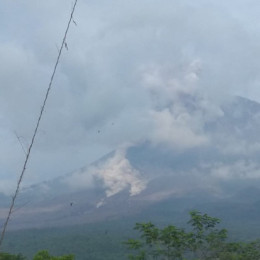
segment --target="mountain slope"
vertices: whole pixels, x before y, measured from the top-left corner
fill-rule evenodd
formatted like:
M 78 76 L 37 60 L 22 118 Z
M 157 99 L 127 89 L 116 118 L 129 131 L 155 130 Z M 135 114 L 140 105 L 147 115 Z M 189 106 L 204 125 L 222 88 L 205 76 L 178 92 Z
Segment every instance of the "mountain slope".
M 252 220 L 256 220 L 256 216 L 259 212 L 258 188 L 260 183 L 260 165 L 258 161 L 260 154 L 260 120 L 260 104 L 237 96 L 231 102 L 227 102 L 218 107 L 221 111 L 218 116 L 205 119 L 203 125 L 203 133 L 208 141 L 192 147 L 183 148 L 154 143 L 149 139 L 123 147 L 107 155 L 90 165 L 55 179 L 26 188 L 21 191 L 17 204 L 17 209 L 13 217 L 11 228 L 20 228 L 71 225 L 101 221 L 147 213 L 148 208 L 159 207 L 161 212 L 165 212 L 164 217 L 168 215 L 167 201 L 173 201 L 176 205 L 174 212 L 185 212 L 194 207 L 214 213 L 219 212 L 222 218 L 225 212 L 232 215 L 252 211 Z M 196 101 L 186 99 L 186 113 L 203 113 L 201 106 L 196 106 Z M 1 201 L 1 218 L 3 222 L 7 207 L 7 198 L 3 197 Z M 165 210 L 159 206 L 164 205 Z

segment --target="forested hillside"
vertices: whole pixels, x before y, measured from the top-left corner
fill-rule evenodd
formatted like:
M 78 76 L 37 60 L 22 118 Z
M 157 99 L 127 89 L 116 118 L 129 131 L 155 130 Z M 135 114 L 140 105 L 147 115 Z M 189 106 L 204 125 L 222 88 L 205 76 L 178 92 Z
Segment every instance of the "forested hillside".
M 137 255 L 130 248 L 140 249 L 139 254 L 142 250 L 141 244 L 145 250 L 145 241 L 151 241 L 153 246 L 161 244 L 161 242 L 156 242 L 157 239 L 166 239 L 161 237 L 164 233 L 170 235 L 169 239 L 176 239 L 170 242 L 173 249 L 181 241 L 177 242 L 179 236 L 182 237 L 182 241 L 186 246 L 181 245 L 182 250 L 187 251 L 188 244 L 192 242 L 189 236 L 193 226 L 189 219 L 189 215 L 187 211 L 185 214 L 173 217 L 171 223 L 160 217 L 154 218 L 151 223 L 147 217 L 142 216 L 138 216 L 139 220 L 134 218 L 129 218 L 93 224 L 60 228 L 38 229 L 25 230 L 9 232 L 4 243 L 4 250 L 12 254 L 17 254 L 21 253 L 27 259 L 32 259 L 36 252 L 43 250 L 48 250 L 50 254 L 55 256 L 68 255 L 73 254 L 76 260 L 83 260 L 87 259 L 96 260 L 103 260 L 128 259 L 129 255 Z M 249 251 L 254 248 L 258 254 L 258 241 L 252 248 L 250 243 L 258 238 L 260 230 L 259 225 L 251 226 L 246 223 L 240 224 L 236 222 L 233 223 L 221 222 L 216 218 L 211 217 L 206 214 L 195 214 L 198 220 L 202 222 L 203 230 L 206 231 L 201 239 L 206 240 L 211 231 L 215 232 L 213 238 L 224 244 L 220 244 L 226 246 L 229 253 L 236 247 L 238 253 L 244 251 L 244 247 Z M 234 247 L 229 248 L 231 242 L 235 242 Z M 222 231 L 224 227 L 227 228 L 227 233 Z M 155 239 L 153 243 L 151 240 L 151 236 Z M 220 258 L 229 260 L 234 258 Z M 139 232 L 133 229 L 136 226 Z M 237 216 L 231 216 L 234 220 Z M 134 223 L 143 223 L 137 225 Z M 240 258 L 244 260 L 248 258 Z M 247 259 L 252 260 L 257 258 Z M 140 240 L 140 234 L 142 239 Z M 222 241 L 222 235 L 224 236 Z M 192 244 L 190 246 L 196 246 Z

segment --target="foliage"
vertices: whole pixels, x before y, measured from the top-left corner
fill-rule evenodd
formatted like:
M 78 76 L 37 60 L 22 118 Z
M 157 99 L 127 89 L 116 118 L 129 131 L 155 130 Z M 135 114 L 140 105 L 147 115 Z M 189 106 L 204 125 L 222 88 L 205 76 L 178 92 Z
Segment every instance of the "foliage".
M 72 255 L 59 256 L 55 257 L 56 256 L 52 256 L 47 252 L 49 251 L 43 250 L 41 251 L 40 251 L 34 256 L 33 260 L 74 260 L 74 256 Z
M 33 260 L 74 260 L 74 256 L 70 255 L 58 256 L 52 256 L 45 250 L 41 250 L 43 251 L 39 251 L 34 257 Z M 25 260 L 28 259 L 20 254 L 16 255 L 12 255 L 8 253 L 3 253 L 5 252 L 1 253 L 0 254 L 0 260 Z
M 4 253 L 0 253 L 0 260 L 25 260 L 26 258 L 20 254 L 16 255 L 12 255 L 7 253 L 2 252 Z
M 160 218 L 155 219 L 153 214 L 153 221 L 157 223 L 170 223 L 170 219 L 175 223 L 182 223 L 179 225 L 170 225 L 166 227 L 155 225 L 149 222 L 145 222 L 148 219 L 138 215 L 134 220 L 132 216 L 121 221 L 116 220 L 92 224 L 69 227 L 58 228 L 36 229 L 17 231 L 8 233 L 4 245 L 4 251 L 14 254 L 21 252 L 27 258 L 16 255 L 0 254 L 0 260 L 32 260 L 36 252 L 43 248 L 49 251 L 51 256 L 55 255 L 59 256 L 73 254 L 77 260 L 82 260 L 89 259 L 94 260 L 137 259 L 155 259 L 159 260 L 174 259 L 216 259 L 217 256 L 221 260 L 259 260 L 260 242 L 256 241 L 249 243 L 244 243 L 240 242 L 232 243 L 226 238 L 227 232 L 223 229 L 219 228 L 220 221 L 205 214 L 194 211 L 194 213 L 190 220 L 189 224 L 185 227 L 184 216 L 179 214 L 169 217 L 166 222 Z M 235 216 L 230 216 L 233 226 L 229 224 L 230 236 L 237 241 L 246 241 L 257 238 L 260 230 L 258 221 L 251 226 L 247 222 L 237 225 Z M 138 219 L 144 219 L 144 224 L 150 224 L 144 226 L 145 233 L 151 246 L 146 243 L 145 236 L 138 239 L 130 239 L 130 243 L 133 247 L 130 251 L 131 255 L 128 259 L 129 249 L 121 242 L 131 238 L 136 238 L 136 231 L 131 228 Z M 139 226 L 140 235 L 144 235 L 141 231 L 142 223 Z M 180 228 L 182 224 L 185 229 Z
M 248 243 L 241 242 L 239 243 L 227 243 L 223 251 L 220 255 L 220 259 L 223 260 L 256 260 L 260 259 L 260 241 L 258 240 Z
M 135 254 L 128 255 L 130 260 L 145 260 L 152 259 L 161 260 L 159 259 L 168 260 L 172 259 L 181 260 L 189 259 L 204 260 L 216 259 L 221 260 L 255 260 L 260 259 L 260 241 L 256 241 L 248 243 L 244 243 L 238 242 L 234 243 L 226 242 L 227 236 L 227 229 L 219 229 L 216 227 L 221 221 L 217 218 L 211 217 L 206 214 L 202 214 L 197 211 L 191 211 L 188 223 L 192 229 L 188 232 L 183 229 L 170 225 L 164 228 L 160 229 L 150 222 L 146 223 L 137 223 L 134 229 L 138 230 L 141 234 L 141 239 L 130 239 L 125 242 L 130 250 L 134 250 Z
M 126 248 L 121 242 L 134 235 L 134 233 L 132 229 L 133 223 L 137 222 L 137 219 L 133 220 L 132 218 L 126 221 L 115 220 L 111 221 L 94 223 L 83 225 L 72 226 L 56 228 L 33 229 L 18 231 L 11 231 L 7 234 L 5 242 L 3 246 L 3 250 L 10 253 L 16 254 L 20 252 L 28 258 L 25 259 L 32 260 L 37 251 L 44 249 L 49 251 L 52 255 L 56 255 L 58 256 L 71 254 L 75 255 L 75 260 L 85 260 L 87 255 L 87 259 L 96 260 L 104 260 L 127 259 L 127 252 Z

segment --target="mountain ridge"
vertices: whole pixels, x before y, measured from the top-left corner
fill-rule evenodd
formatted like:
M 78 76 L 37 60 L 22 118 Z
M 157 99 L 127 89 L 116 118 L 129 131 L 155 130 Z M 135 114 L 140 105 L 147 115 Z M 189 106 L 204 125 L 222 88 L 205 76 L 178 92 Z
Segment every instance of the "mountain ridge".
M 222 106 L 223 114 L 212 121 L 207 121 L 204 125 L 206 135 L 211 138 L 209 143 L 187 149 L 170 148 L 154 144 L 146 140 L 117 151 L 113 151 L 91 164 L 82 168 L 49 181 L 36 184 L 21 190 L 17 203 L 17 209 L 13 217 L 11 228 L 21 228 L 70 225 L 88 223 L 138 214 L 145 211 L 149 208 L 169 200 L 175 201 L 180 210 L 184 211 L 194 207 L 199 207 L 215 212 L 210 206 L 219 203 L 225 208 L 224 203 L 238 203 L 241 211 L 243 205 L 247 208 L 258 207 L 259 200 L 254 198 L 255 194 L 260 194 L 259 187 L 260 179 L 258 159 L 260 155 L 260 150 L 257 145 L 260 139 L 257 134 L 260 130 L 260 124 L 257 120 L 260 115 L 260 104 L 237 96 L 233 101 Z M 6 196 L 2 195 L 0 220 L 3 221 L 5 213 L 7 209 Z M 240 150 L 230 151 L 227 148 L 231 139 L 231 144 L 241 144 Z M 253 192 L 248 199 L 244 199 L 248 193 L 246 189 Z M 251 151 L 251 145 L 255 145 L 255 150 Z M 184 206 L 179 205 L 183 199 Z

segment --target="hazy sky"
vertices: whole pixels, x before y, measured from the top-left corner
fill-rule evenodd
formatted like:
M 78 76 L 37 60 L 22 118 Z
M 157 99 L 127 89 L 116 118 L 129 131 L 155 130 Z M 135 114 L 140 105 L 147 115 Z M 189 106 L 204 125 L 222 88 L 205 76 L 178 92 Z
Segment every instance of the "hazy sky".
M 260 101 L 260 32 L 259 1 L 255 0 L 244 1 L 240 0 L 217 1 L 213 0 L 135 0 L 129 1 L 111 0 L 79 0 L 74 17 L 77 26 L 72 24 L 67 38 L 68 50 L 64 49 L 44 115 L 24 180 L 27 184 L 49 179 L 70 172 L 96 160 L 105 154 L 120 147 L 148 140 L 155 144 L 168 144 L 185 149 L 209 142 L 203 134 L 201 114 L 194 118 L 183 112 L 183 108 L 179 101 L 180 94 L 188 93 L 200 99 L 206 111 L 206 117 L 217 117 L 221 112 L 217 105 L 231 95 L 240 95 Z M 15 183 L 22 166 L 25 155 L 17 137 L 25 148 L 29 144 L 49 81 L 56 57 L 73 4 L 71 0 L 47 0 L 43 1 L 27 0 L 12 1 L 2 0 L 0 4 L 0 81 L 0 175 L 1 181 L 0 190 L 7 190 Z M 174 107 L 165 108 L 174 103 Z

